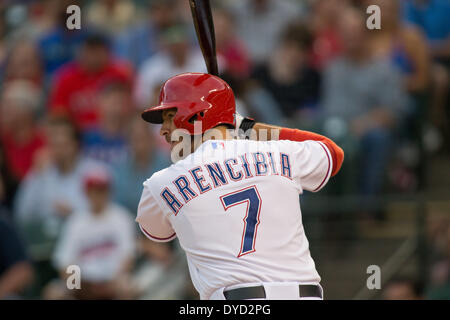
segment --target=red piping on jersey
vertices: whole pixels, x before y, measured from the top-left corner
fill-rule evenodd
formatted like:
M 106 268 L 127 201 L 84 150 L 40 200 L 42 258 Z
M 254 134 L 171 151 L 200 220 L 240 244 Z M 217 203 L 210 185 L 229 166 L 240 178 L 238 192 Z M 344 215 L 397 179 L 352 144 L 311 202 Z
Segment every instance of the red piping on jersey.
M 323 143 L 328 149 L 331 155 L 332 161 L 332 170 L 331 177 L 337 174 L 341 167 L 344 159 L 344 151 L 335 143 L 330 139 L 326 137 L 312 132 L 300 130 L 296 129 L 282 128 L 279 135 L 279 140 L 285 140 L 296 141 L 300 142 L 308 140 L 319 141 Z
M 323 180 L 320 184 L 313 192 L 314 192 L 320 189 L 325 182 L 328 176 L 330 169 L 330 158 L 328 152 L 327 152 L 325 147 L 320 143 L 319 143 L 324 150 L 327 156 L 328 162 L 328 167 L 326 173 L 326 174 Z
M 173 233 L 171 236 L 164 238 L 157 237 L 152 235 L 141 226 L 140 227 L 145 234 L 151 238 L 162 241 L 165 240 L 167 240 L 173 237 L 177 233 Z

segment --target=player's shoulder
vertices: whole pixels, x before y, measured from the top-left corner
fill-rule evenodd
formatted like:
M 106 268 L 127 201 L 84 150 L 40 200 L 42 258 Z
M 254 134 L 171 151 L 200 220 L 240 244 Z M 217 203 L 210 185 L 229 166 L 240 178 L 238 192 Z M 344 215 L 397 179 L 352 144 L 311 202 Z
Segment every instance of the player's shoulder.
M 150 188 L 154 186 L 162 185 L 166 180 L 170 179 L 170 176 L 173 175 L 174 168 L 176 167 L 176 163 L 171 165 L 170 166 L 155 172 L 148 178 L 143 182 L 143 186 L 146 187 Z
M 162 169 L 153 173 L 153 174 L 144 181 L 143 185 L 146 186 L 150 185 L 150 184 L 154 183 L 163 177 L 164 177 L 165 173 L 167 172 L 168 168 L 163 168 L 165 169 Z
M 275 151 L 280 149 L 293 148 L 299 148 L 306 143 L 302 142 L 286 140 L 266 140 L 268 141 L 260 140 L 229 140 L 237 146 L 246 148 L 250 150 L 257 149 L 264 151 Z
M 211 140 L 206 142 L 201 146 L 204 148 L 200 148 L 191 156 L 198 159 L 198 153 L 213 153 L 219 155 L 221 154 L 221 150 L 224 150 L 225 156 L 236 154 L 260 152 L 285 152 L 298 150 L 310 143 L 314 143 L 314 141 L 309 141 L 301 142 L 285 140 L 270 140 L 264 141 L 258 140 L 236 139 L 229 140 Z M 187 160 L 192 162 L 191 158 L 187 159 Z
M 262 152 L 264 153 L 269 152 L 280 153 L 290 155 L 297 155 L 314 152 L 319 148 L 323 148 L 323 144 L 317 141 L 313 140 L 298 141 L 284 140 L 271 140 L 267 141 L 252 141 L 246 142 L 249 144 L 244 147 L 244 150 L 247 150 L 251 152 Z
M 226 148 L 229 147 L 234 147 L 234 146 L 238 148 L 241 147 L 258 147 L 263 148 L 272 147 L 277 145 L 282 141 L 274 140 L 268 140 L 266 141 L 260 140 L 240 139 L 234 139 L 230 140 L 224 140 L 223 143 L 224 143 Z
M 205 163 L 213 161 L 215 158 L 220 159 L 224 157 L 230 157 L 234 155 L 238 155 L 243 153 L 264 152 L 281 152 L 285 153 L 297 151 L 313 141 L 302 142 L 298 142 L 286 140 L 274 140 L 264 141 L 232 139 L 233 140 L 210 140 L 206 141 L 193 153 L 166 168 L 156 172 L 143 183 L 144 187 L 160 186 L 169 183 L 177 178 L 180 174 L 185 174 L 187 170 Z

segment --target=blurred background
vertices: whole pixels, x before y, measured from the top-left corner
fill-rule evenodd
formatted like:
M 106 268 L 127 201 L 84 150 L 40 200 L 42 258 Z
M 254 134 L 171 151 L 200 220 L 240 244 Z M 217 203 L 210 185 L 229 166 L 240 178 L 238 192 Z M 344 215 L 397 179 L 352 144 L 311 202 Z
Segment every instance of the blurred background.
M 450 299 L 450 132 L 449 128 L 450 0 L 224 0 L 212 2 L 221 75 L 234 88 L 240 113 L 264 122 L 314 131 L 330 137 L 345 150 L 345 161 L 339 174 L 319 194 L 305 194 L 300 197 L 305 228 L 327 299 Z M 108 0 L 86 1 L 46 0 L 2 0 L 0 8 L 0 299 L 199 299 L 190 282 L 184 255 L 177 240 L 165 245 L 143 240 L 134 221 L 144 179 L 170 164 L 168 150 L 158 135 L 158 126 L 148 126 L 139 116 L 143 109 L 155 103 L 162 83 L 175 74 L 190 71 L 205 72 L 205 66 L 197 43 L 187 0 Z M 71 264 L 80 265 L 82 290 L 66 290 L 66 267 Z M 368 30 L 366 8 L 373 3 L 381 7 L 381 30 Z M 66 9 L 72 3 L 81 7 L 81 30 L 68 30 Z M 381 290 L 368 290 L 366 284 L 370 264 L 381 267 Z

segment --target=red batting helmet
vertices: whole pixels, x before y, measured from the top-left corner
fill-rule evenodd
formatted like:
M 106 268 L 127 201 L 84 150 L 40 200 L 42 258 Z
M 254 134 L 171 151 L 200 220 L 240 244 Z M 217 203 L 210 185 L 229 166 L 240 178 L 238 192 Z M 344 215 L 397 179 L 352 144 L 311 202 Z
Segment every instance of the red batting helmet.
M 199 73 L 185 73 L 173 77 L 167 80 L 162 87 L 159 99 L 159 105 L 145 110 L 142 114 L 142 118 L 147 122 L 160 124 L 163 122 L 162 115 L 163 110 L 174 108 L 178 109 L 174 118 L 174 123 L 177 128 L 187 129 L 192 136 L 194 133 L 194 121 L 202 121 L 202 133 L 221 124 L 227 124 L 235 126 L 235 100 L 233 92 L 230 86 L 224 81 L 218 77 L 209 74 Z

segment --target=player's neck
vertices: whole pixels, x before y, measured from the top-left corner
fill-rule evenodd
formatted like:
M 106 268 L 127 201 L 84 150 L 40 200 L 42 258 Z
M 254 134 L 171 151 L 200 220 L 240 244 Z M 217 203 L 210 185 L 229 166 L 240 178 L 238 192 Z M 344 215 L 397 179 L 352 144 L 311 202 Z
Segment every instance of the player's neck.
M 223 125 L 219 125 L 212 129 L 207 131 L 203 134 L 202 139 L 197 141 L 197 144 L 193 139 L 192 144 L 192 152 L 196 152 L 194 151 L 202 144 L 207 141 L 212 140 L 229 140 L 233 139 L 233 134 L 229 131 L 235 129 L 229 129 L 227 126 Z
M 218 130 L 222 133 L 223 138 L 219 140 L 230 140 L 233 138 L 233 137 L 231 133 L 234 129 L 231 129 L 225 125 L 220 125 L 214 128 Z M 218 140 L 220 139 L 216 139 Z
M 223 125 L 219 125 L 210 130 L 209 130 L 204 133 L 202 138 L 203 142 L 205 142 L 209 140 L 229 140 L 233 139 L 233 137 L 232 130 L 227 127 L 228 126 Z

